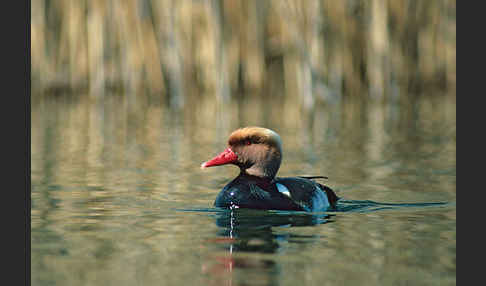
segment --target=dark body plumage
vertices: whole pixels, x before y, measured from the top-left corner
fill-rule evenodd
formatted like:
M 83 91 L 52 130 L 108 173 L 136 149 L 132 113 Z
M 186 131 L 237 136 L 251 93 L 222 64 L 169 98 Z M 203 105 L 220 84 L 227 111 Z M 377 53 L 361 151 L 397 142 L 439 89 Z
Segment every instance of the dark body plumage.
M 328 187 L 311 180 L 299 177 L 275 178 L 271 180 L 241 174 L 225 186 L 218 195 L 214 203 L 215 207 L 228 208 L 242 208 L 265 209 L 282 210 L 305 211 L 316 211 L 335 208 L 338 199 L 334 192 Z M 280 192 L 277 184 L 283 185 L 288 190 L 288 194 Z M 326 198 L 319 194 L 324 191 Z
M 214 206 L 224 208 L 244 208 L 299 211 L 325 211 L 336 207 L 337 196 L 330 188 L 312 180 L 325 177 L 321 176 L 276 178 L 282 159 L 282 143 L 279 135 L 270 129 L 258 127 L 246 127 L 233 131 L 228 140 L 228 147 L 217 156 L 201 165 L 202 168 L 231 164 L 240 167 L 240 175 L 226 185 L 216 198 Z

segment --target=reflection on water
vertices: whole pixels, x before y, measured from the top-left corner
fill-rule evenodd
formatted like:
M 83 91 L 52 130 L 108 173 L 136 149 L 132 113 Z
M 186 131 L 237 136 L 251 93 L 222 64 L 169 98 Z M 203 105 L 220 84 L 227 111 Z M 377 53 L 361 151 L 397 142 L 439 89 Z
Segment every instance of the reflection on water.
M 133 105 L 124 97 L 110 96 L 98 101 L 75 96 L 32 100 L 31 186 L 31 251 L 32 285 L 326 285 L 394 285 L 402 283 L 417 285 L 454 285 L 456 266 L 456 217 L 455 102 L 448 98 L 413 98 L 409 105 L 345 102 L 340 105 L 318 105 L 310 113 L 301 113 L 292 102 L 281 100 L 269 105 L 250 98 L 242 104 L 231 102 L 219 104 L 203 100 L 181 112 L 174 112 L 162 105 L 143 101 Z M 239 210 L 231 212 L 212 209 L 213 202 L 220 189 L 239 172 L 231 167 L 203 171 L 198 167 L 208 156 L 221 150 L 229 133 L 243 125 L 262 125 L 278 131 L 283 141 L 284 156 L 279 176 L 322 175 L 330 177 L 325 181 L 341 198 L 338 211 L 315 214 Z
M 446 206 L 450 203 L 444 202 L 433 202 L 411 203 L 380 203 L 368 200 L 361 201 L 353 200 L 340 200 L 338 206 L 337 211 L 344 212 L 368 212 L 382 210 L 390 210 L 402 208 L 414 208 L 437 207 Z
M 230 250 L 240 251 L 270 253 L 275 253 L 280 246 L 281 242 L 296 241 L 300 238 L 310 239 L 309 236 L 288 233 L 282 234 L 274 234 L 271 227 L 286 227 L 309 226 L 330 222 L 330 215 L 323 214 L 290 213 L 247 210 L 233 210 L 218 213 L 216 220 L 216 225 L 220 227 L 218 234 L 220 236 L 230 238 L 231 246 Z
M 216 211 L 216 224 L 219 228 L 217 232 L 218 237 L 207 241 L 208 244 L 226 250 L 221 254 L 212 256 L 205 265 L 204 270 L 212 279 L 222 285 L 233 285 L 233 271 L 238 272 L 251 272 L 255 279 L 251 280 L 252 284 L 265 285 L 278 285 L 278 279 L 281 268 L 279 262 L 269 258 L 256 258 L 244 256 L 238 256 L 238 253 L 276 254 L 287 244 L 306 244 L 320 240 L 320 235 L 305 235 L 288 232 L 276 232 L 273 227 L 287 228 L 301 226 L 311 226 L 331 222 L 329 214 L 313 214 L 293 212 L 250 210 L 239 209 L 233 210 Z M 236 280 L 235 285 L 246 285 Z M 246 277 L 244 281 L 250 281 Z
M 370 213 L 385 210 L 408 208 L 445 207 L 448 203 L 405 203 L 401 204 L 385 203 L 379 203 L 371 201 L 359 201 L 341 200 L 334 214 L 276 211 L 248 210 L 244 209 L 228 210 L 212 209 L 200 210 L 183 210 L 204 213 L 214 213 L 215 221 L 218 228 L 216 237 L 205 242 L 216 249 L 224 249 L 224 253 L 212 255 L 204 265 L 204 272 L 212 277 L 213 281 L 218 281 L 217 285 L 246 285 L 247 279 L 236 280 L 233 272 L 250 272 L 258 277 L 250 281 L 259 281 L 261 285 L 279 285 L 278 279 L 282 267 L 280 261 L 265 257 L 240 256 L 241 253 L 268 254 L 277 254 L 289 245 L 296 244 L 301 250 L 309 247 L 313 247 L 317 244 L 321 244 L 330 238 L 326 236 L 315 234 L 307 235 L 291 231 L 291 227 L 310 227 L 333 222 L 333 217 L 338 221 L 340 213 L 351 212 L 365 212 Z

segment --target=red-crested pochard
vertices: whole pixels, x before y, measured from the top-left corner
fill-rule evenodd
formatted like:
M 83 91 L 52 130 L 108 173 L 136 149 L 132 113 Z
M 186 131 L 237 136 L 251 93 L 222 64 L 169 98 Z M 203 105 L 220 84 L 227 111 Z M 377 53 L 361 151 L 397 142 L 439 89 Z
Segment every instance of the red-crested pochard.
M 215 200 L 214 206 L 224 208 L 244 208 L 278 210 L 314 211 L 324 211 L 335 208 L 338 198 L 332 189 L 312 180 L 316 178 L 326 178 L 321 176 L 309 177 L 292 177 L 280 178 L 276 176 L 282 160 L 282 143 L 279 135 L 270 129 L 258 127 L 246 127 L 235 130 L 228 139 L 228 148 L 212 159 L 202 164 L 201 168 L 230 164 L 240 167 L 240 174 L 223 188 Z

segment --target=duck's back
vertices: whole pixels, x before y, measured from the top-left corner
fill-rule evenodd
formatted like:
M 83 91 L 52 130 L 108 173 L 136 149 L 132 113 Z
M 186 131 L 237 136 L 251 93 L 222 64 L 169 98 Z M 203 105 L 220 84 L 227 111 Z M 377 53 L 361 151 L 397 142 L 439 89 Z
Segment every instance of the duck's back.
M 308 211 L 320 211 L 335 208 L 338 198 L 332 189 L 326 186 L 309 179 L 298 177 L 287 177 L 283 178 L 276 178 L 275 183 L 280 193 L 284 193 L 304 209 Z
M 222 191 L 218 194 L 214 204 L 216 207 L 229 208 L 242 208 L 265 209 L 284 210 L 307 211 L 322 211 L 334 207 L 337 198 L 333 191 L 329 188 L 311 180 L 297 177 L 281 178 L 276 178 L 270 182 L 250 179 L 246 177 L 239 176 L 225 186 Z
M 262 209 L 285 210 L 289 210 L 300 211 L 304 209 L 292 200 L 277 191 L 275 184 L 246 178 L 246 177 L 239 176 L 224 187 L 218 195 L 214 203 L 215 207 L 230 208 L 243 208 Z

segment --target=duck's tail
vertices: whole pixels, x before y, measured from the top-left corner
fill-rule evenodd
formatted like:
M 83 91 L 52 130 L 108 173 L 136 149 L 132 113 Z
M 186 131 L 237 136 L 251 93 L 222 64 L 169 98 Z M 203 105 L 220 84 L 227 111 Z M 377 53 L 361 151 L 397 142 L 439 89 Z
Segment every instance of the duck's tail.
M 298 176 L 298 177 L 306 179 L 328 179 L 328 177 L 326 176 Z
M 330 187 L 323 185 L 319 183 L 317 183 L 322 190 L 326 192 L 328 199 L 330 203 L 333 208 L 336 208 L 337 201 L 340 199 Z

